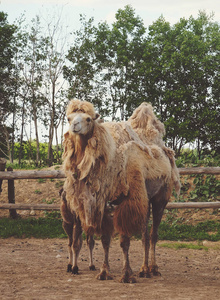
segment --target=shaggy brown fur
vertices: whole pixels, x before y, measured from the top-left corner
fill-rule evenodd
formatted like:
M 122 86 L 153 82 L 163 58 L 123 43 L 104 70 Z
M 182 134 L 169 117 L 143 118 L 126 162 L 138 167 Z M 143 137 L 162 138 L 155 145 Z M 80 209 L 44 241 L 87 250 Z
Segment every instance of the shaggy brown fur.
M 65 197 L 63 201 L 62 215 L 65 223 L 70 223 L 65 216 L 71 214 L 77 219 L 73 218 L 72 225 L 79 224 L 78 220 L 89 237 L 95 233 L 100 234 L 105 253 L 105 258 L 98 279 L 109 279 L 108 250 L 109 252 L 110 237 L 113 231 L 112 219 L 109 215 L 108 203 L 115 206 L 113 214 L 114 229 L 121 234 L 121 245 L 124 255 L 124 264 L 122 282 L 134 282 L 128 258 L 129 240 L 131 235 L 137 232 L 142 232 L 145 252 L 143 265 L 140 272 L 140 276 L 149 276 L 149 269 L 153 273 L 158 273 L 155 261 L 155 246 L 157 238 L 157 232 L 164 208 L 170 197 L 173 187 L 178 191 L 180 186 L 178 173 L 175 165 L 174 154 L 172 150 L 165 147 L 161 137 L 165 132 L 163 124 L 157 119 L 153 113 L 151 105 L 144 103 L 138 108 L 127 122 L 116 123 L 112 122 L 101 124 L 98 120 L 92 104 L 85 101 L 72 100 L 67 109 L 67 116 L 71 127 L 64 137 L 64 168 L 67 178 L 64 185 Z M 150 240 L 151 246 L 152 266 L 148 268 L 149 240 L 147 230 L 147 224 L 150 212 L 150 204 L 152 207 L 154 220 Z M 80 243 L 76 240 L 74 244 L 78 244 L 75 256 L 77 257 L 80 249 Z M 93 246 L 93 241 L 89 245 L 91 255 Z M 68 236 L 71 244 L 72 237 Z

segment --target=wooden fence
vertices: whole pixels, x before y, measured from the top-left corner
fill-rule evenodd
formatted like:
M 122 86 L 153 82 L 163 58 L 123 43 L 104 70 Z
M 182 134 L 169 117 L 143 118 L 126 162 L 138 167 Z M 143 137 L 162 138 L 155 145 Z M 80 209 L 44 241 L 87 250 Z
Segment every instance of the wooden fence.
M 0 171 L 0 183 L 3 180 L 8 180 L 8 197 L 9 203 L 0 203 L 0 209 L 9 209 L 10 215 L 12 218 L 16 218 L 16 209 L 19 210 L 58 210 L 60 209 L 59 205 L 55 204 L 29 204 L 23 203 L 19 204 L 15 204 L 15 197 L 14 180 L 21 179 L 36 179 L 45 178 L 43 179 L 50 178 L 65 178 L 65 173 L 59 170 L 47 171 L 14 171 L 8 167 L 7 171 Z M 177 209 L 196 208 L 220 208 L 220 200 L 215 202 L 184 202 L 186 203 L 178 202 L 169 203 L 166 207 L 168 209 L 172 209 L 179 208 Z M 199 167 L 195 168 L 179 168 L 179 173 L 182 175 L 201 174 L 205 174 L 220 175 L 220 167 Z

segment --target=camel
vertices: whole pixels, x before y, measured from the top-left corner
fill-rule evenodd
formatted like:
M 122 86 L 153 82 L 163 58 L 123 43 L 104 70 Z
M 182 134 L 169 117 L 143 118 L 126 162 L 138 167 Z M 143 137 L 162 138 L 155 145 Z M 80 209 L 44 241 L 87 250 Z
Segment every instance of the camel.
M 174 152 L 165 146 L 162 140 L 164 132 L 164 126 L 154 115 L 150 104 L 142 103 L 134 112 L 128 121 L 100 123 L 99 117 L 91 103 L 75 99 L 70 101 L 66 112 L 69 123 L 69 129 L 64 136 L 64 142 L 63 167 L 67 178 L 65 182 L 61 197 L 61 212 L 63 219 L 63 226 L 69 238 L 69 261 L 67 269 L 77 275 L 78 271 L 77 261 L 82 244 L 82 230 L 86 232 L 90 255 L 89 269 L 94 270 L 92 252 L 94 245 L 93 233 L 100 235 L 104 251 L 104 261 L 97 278 L 101 280 L 112 279 L 109 266 L 109 248 L 112 234 L 115 230 L 120 236 L 120 243 L 123 253 L 123 267 L 120 282 L 136 282 L 129 261 L 130 236 L 141 231 L 144 250 L 144 260 L 139 272 L 139 277 L 147 277 L 160 274 L 156 263 L 155 250 L 158 234 L 158 228 L 165 208 L 174 187 L 178 193 L 180 186 L 178 172 L 175 163 Z M 149 237 L 148 224 L 151 207 L 152 208 L 153 222 Z M 150 256 L 151 264 L 147 264 Z

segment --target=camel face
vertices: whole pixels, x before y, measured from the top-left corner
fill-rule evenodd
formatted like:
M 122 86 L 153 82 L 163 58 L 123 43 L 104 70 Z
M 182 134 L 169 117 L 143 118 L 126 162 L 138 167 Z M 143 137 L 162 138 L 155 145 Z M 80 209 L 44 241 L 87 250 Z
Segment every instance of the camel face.
M 78 113 L 73 113 L 69 115 L 68 116 L 68 120 L 70 125 L 69 127 L 69 131 L 72 133 L 82 135 L 86 135 L 90 132 L 92 131 L 94 125 L 93 120 L 88 114 L 82 112 L 76 112 Z

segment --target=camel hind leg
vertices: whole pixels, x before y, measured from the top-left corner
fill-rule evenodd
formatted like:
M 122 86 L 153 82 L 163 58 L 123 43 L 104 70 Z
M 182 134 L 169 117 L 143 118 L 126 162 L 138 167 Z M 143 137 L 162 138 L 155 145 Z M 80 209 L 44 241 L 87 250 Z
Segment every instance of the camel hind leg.
M 132 275 L 132 270 L 130 266 L 129 259 L 129 255 L 130 239 L 129 237 L 125 235 L 121 235 L 120 238 L 120 245 L 122 249 L 123 253 L 123 268 L 122 272 L 123 274 L 120 280 L 121 283 L 135 283 L 136 281 L 134 277 Z
M 146 222 L 144 226 L 143 225 L 142 236 L 142 243 L 144 250 L 143 264 L 139 272 L 139 277 L 143 277 L 148 278 L 152 277 L 150 275 L 148 264 L 149 256 L 149 251 L 150 245 L 149 240 L 148 223 L 149 218 L 150 214 L 150 209 L 149 207 L 147 214 Z
M 158 238 L 158 231 L 159 225 L 160 225 L 164 210 L 168 201 L 162 197 L 161 200 L 158 200 L 158 197 L 152 200 L 152 208 L 153 222 L 152 227 L 150 233 L 150 252 L 151 264 L 149 267 L 149 273 L 155 276 L 161 275 L 159 271 L 158 272 L 158 267 L 156 263 L 156 254 L 155 256 L 156 249 L 156 245 Z
M 108 212 L 107 210 L 104 214 L 101 229 L 102 234 L 101 236 L 101 240 L 104 251 L 104 261 L 102 267 L 100 268 L 100 272 L 97 276 L 96 278 L 100 280 L 110 280 L 113 278 L 112 277 L 109 273 L 110 269 L 109 264 L 109 252 L 111 237 L 114 229 L 113 226 L 113 222 L 111 218 L 108 214 Z

